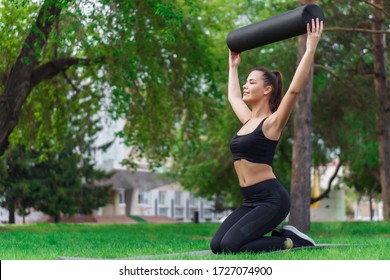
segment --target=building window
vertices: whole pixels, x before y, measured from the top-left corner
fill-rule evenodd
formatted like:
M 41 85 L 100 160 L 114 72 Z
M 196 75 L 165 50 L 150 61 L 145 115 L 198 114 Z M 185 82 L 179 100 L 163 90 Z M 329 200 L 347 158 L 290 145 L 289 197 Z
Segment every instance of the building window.
M 138 196 L 138 204 L 147 204 L 149 203 L 148 198 L 148 193 L 146 192 L 140 192 Z
M 168 213 L 168 209 L 166 208 L 160 208 L 159 211 L 159 215 L 162 216 L 169 217 Z
M 205 209 L 204 211 L 204 215 L 207 217 L 211 217 L 212 213 L 210 209 Z
M 195 205 L 195 198 L 193 194 L 191 193 L 189 197 L 189 204 L 191 205 Z
M 182 209 L 176 209 L 175 212 L 175 217 L 180 218 L 178 217 L 182 218 L 184 215 L 184 210 Z
M 180 192 L 175 192 L 175 205 L 183 206 L 182 205 L 182 193 Z
M 159 204 L 162 205 L 166 205 L 166 192 L 162 191 L 160 191 L 159 194 Z
M 125 201 L 125 190 L 121 190 L 119 193 L 119 204 L 123 204 L 127 203 Z
M 211 201 L 207 200 L 205 201 L 204 202 L 204 206 L 207 207 L 214 207 L 214 201 Z

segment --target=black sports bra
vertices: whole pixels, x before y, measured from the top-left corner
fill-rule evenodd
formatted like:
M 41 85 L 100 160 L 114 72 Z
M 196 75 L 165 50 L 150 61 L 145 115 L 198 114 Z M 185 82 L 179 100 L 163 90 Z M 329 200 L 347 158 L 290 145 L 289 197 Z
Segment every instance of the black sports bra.
M 279 140 L 271 140 L 267 138 L 264 134 L 262 130 L 262 125 L 266 118 L 260 122 L 260 123 L 256 129 L 252 132 L 248 134 L 242 135 L 235 135 L 230 143 L 230 149 L 233 155 L 234 161 L 241 159 L 245 159 L 251 162 L 258 163 L 263 163 L 272 166 L 272 162 L 275 154 L 275 150 Z

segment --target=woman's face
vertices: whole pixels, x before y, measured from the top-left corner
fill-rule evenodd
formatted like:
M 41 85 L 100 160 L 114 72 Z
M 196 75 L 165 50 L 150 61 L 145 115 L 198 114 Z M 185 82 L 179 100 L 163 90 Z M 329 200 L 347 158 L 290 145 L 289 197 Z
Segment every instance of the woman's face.
M 249 75 L 246 82 L 243 86 L 243 100 L 246 104 L 251 105 L 256 103 L 266 96 L 267 96 L 270 91 L 271 87 L 268 86 L 264 87 L 263 77 L 263 73 L 260 71 L 255 70 L 257 71 L 252 71 Z

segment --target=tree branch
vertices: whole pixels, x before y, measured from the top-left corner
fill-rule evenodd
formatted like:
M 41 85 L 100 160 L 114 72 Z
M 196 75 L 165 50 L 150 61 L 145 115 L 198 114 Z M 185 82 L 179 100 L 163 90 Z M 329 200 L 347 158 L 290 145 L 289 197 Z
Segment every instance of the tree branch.
M 31 77 L 38 62 L 37 53 L 40 53 L 46 43 L 53 24 L 53 19 L 56 19 L 60 14 L 62 6 L 56 1 L 50 0 L 45 0 L 40 9 L 36 20 L 26 38 L 23 44 L 20 52 L 14 64 L 11 69 L 6 81 L 0 100 L 0 155 L 3 154 L 8 146 L 8 138 L 11 133 L 17 124 L 21 109 L 28 95 L 31 91 Z
M 332 183 L 337 176 L 339 170 L 342 164 L 342 160 L 340 159 L 339 158 L 339 162 L 334 173 L 330 179 L 328 183 L 328 186 L 326 190 L 319 196 L 310 200 L 310 204 L 312 204 L 318 201 L 319 201 L 324 198 L 330 193 L 331 189 Z
M 355 32 L 371 33 L 375 33 L 382 34 L 382 33 L 386 34 L 390 34 L 390 31 L 384 30 L 375 30 L 359 28 L 340 27 L 339 27 L 335 27 L 331 28 L 324 28 L 324 31 L 332 31 L 330 32 L 338 31 Z
M 54 60 L 44 64 L 40 66 L 33 70 L 31 81 L 31 86 L 33 87 L 45 80 L 47 80 L 62 72 L 66 70 L 70 67 L 74 65 L 90 65 L 90 58 L 64 58 L 62 59 Z
M 21 91 L 25 92 L 31 89 L 31 87 L 28 83 L 29 78 L 34 68 L 38 62 L 35 54 L 40 52 L 46 43 L 53 24 L 52 18 L 57 18 L 61 11 L 61 6 L 56 5 L 55 1 L 46 0 L 43 4 L 36 19 L 35 26 L 32 27 L 24 42 L 23 46 L 17 59 L 9 74 L 4 90 L 4 94 L 11 94 L 15 92 L 15 88 L 18 88 L 22 83 L 25 88 L 16 91 L 16 92 Z
M 337 78 L 339 78 L 336 73 L 331 70 L 331 69 L 319 64 L 314 64 L 314 67 L 317 68 L 321 69 L 327 72 L 333 76 Z
M 369 5 L 370 5 L 375 8 L 381 11 L 388 17 L 390 17 L 390 14 L 384 10 L 384 8 L 373 3 L 369 1 L 365 0 L 363 2 Z
M 337 79 L 343 84 L 354 92 L 356 93 L 357 92 L 353 84 L 352 83 L 348 83 L 344 80 L 340 78 L 337 74 L 330 69 L 322 65 L 318 64 L 314 64 L 314 67 L 325 71 L 332 75 L 333 76 Z
M 369 167 L 368 165 L 365 165 L 365 169 L 379 182 L 380 182 L 380 176 L 379 171 L 378 169 L 373 167 Z
M 76 93 L 72 95 L 72 99 L 75 100 L 81 91 L 72 81 L 68 76 L 66 73 L 67 72 L 62 72 L 62 74 L 64 77 L 67 83 L 72 87 L 75 92 Z

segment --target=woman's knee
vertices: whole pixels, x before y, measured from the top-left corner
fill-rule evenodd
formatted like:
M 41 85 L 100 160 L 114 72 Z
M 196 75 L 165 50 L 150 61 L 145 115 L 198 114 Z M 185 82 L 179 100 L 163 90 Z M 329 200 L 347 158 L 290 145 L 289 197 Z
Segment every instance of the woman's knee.
M 240 252 L 240 246 L 238 243 L 231 240 L 227 238 L 223 238 L 221 241 L 220 246 L 222 252 L 227 253 L 235 253 Z
M 210 243 L 210 247 L 211 251 L 215 254 L 219 254 L 222 253 L 220 244 L 220 240 L 218 240 L 215 238 L 213 238 Z

